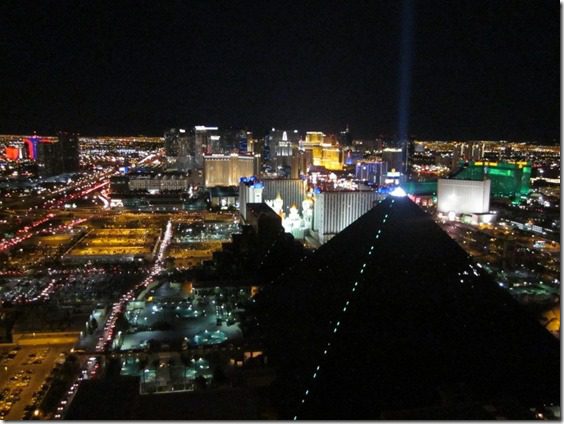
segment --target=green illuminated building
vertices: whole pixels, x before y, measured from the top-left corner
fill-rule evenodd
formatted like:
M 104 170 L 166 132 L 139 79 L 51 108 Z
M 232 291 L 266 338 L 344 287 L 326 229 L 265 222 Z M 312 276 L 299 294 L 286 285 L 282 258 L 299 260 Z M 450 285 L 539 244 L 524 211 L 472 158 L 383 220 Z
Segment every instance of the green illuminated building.
M 462 180 L 474 180 L 479 181 L 487 178 L 491 180 L 491 197 L 516 197 L 525 196 L 529 193 L 530 189 L 531 163 L 527 162 L 484 162 L 479 161 L 470 163 L 460 162 L 461 168 L 449 178 Z M 407 193 L 415 195 L 436 195 L 437 187 L 437 180 L 420 182 L 409 181 L 401 185 Z
M 462 165 L 462 168 L 451 178 L 466 180 L 482 180 L 486 178 L 491 179 L 491 193 L 492 197 L 502 197 L 525 196 L 529 193 L 530 189 L 531 163 L 527 162 L 482 162 L 480 161 Z

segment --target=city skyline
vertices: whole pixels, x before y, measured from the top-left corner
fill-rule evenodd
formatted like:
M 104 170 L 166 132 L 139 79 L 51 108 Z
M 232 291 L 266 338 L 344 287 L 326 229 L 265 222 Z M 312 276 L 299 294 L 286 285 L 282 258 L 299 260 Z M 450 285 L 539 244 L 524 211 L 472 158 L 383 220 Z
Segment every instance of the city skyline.
M 0 420 L 361 420 L 561 420 L 561 156 L 560 133 L 560 7 L 555 0 L 330 0 L 322 1 L 234 0 L 6 0 L 0 4 L 0 56 L 2 60 L 0 127 Z
M 258 7 L 249 2 L 172 3 L 125 2 L 109 5 L 101 2 L 72 5 L 55 2 L 3 4 L 1 34 L 6 41 L 1 48 L 7 66 L 1 87 L 4 95 L 0 133 L 53 133 L 63 128 L 87 135 L 118 134 L 162 135 L 164 129 L 199 123 L 252 129 L 260 136 L 273 127 L 321 129 L 336 133 L 349 125 L 354 137 L 363 138 L 383 134 L 393 137 L 398 131 L 401 2 L 332 3 L 287 5 L 265 2 Z M 412 63 L 408 134 L 423 139 L 526 139 L 555 144 L 559 138 L 559 5 L 555 2 L 413 2 Z
M 86 137 L 60 131 L 56 136 L 0 136 L 0 307 L 0 361 L 6 374 L 0 385 L 0 419 L 128 420 L 207 419 L 387 419 L 391 418 L 506 419 L 560 418 L 559 355 L 560 321 L 560 147 L 525 143 L 413 141 L 405 151 L 382 140 L 352 140 L 345 134 L 306 133 L 305 139 L 278 129 L 261 140 L 246 139 L 247 132 L 199 126 L 166 132 L 164 137 Z

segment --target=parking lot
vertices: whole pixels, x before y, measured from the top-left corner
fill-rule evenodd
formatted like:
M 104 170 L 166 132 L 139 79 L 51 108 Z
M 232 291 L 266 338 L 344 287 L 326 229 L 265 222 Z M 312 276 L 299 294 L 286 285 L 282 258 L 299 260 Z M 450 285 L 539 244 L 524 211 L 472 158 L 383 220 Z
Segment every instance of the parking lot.
M 0 384 L 0 419 L 11 420 L 20 420 L 25 417 L 30 418 L 38 407 L 40 399 L 47 391 L 49 374 L 57 362 L 64 360 L 64 355 L 71 349 L 72 345 L 47 345 L 43 346 L 25 346 L 18 348 L 5 348 L 0 351 L 0 364 L 2 376 Z

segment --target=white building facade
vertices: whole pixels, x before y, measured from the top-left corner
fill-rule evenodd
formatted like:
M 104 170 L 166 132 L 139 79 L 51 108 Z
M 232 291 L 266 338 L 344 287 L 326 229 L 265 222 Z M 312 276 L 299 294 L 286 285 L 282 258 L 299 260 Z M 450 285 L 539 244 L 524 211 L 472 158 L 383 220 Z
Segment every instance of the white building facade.
M 485 180 L 481 181 L 448 179 L 439 179 L 437 192 L 438 202 L 437 211 L 443 213 L 448 213 L 452 212 L 458 214 L 489 213 L 490 202 L 491 180 Z
M 332 192 L 322 192 L 315 195 L 313 225 L 313 228 L 320 243 L 325 243 L 364 214 L 374 207 L 377 202 L 382 199 L 382 195 L 374 191 L 334 191 Z

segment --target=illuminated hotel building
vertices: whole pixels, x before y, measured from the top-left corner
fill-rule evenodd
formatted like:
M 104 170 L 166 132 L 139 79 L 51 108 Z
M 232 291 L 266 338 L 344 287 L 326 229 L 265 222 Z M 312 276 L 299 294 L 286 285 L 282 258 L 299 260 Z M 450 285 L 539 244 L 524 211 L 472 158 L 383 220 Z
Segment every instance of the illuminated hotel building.
M 268 135 L 265 138 L 265 159 L 272 161 L 278 158 L 285 157 L 289 157 L 293 155 L 293 147 L 297 147 L 300 137 L 298 130 L 291 131 L 272 128 Z
M 190 129 L 189 133 L 184 129 L 177 129 L 173 128 L 165 132 L 164 138 L 165 152 L 168 162 L 175 169 L 179 171 L 185 171 L 196 168 L 203 168 L 203 154 L 222 153 L 218 151 L 219 142 L 220 136 L 217 134 L 218 128 L 199 125 Z
M 311 150 L 313 165 L 318 166 L 324 167 L 329 170 L 343 170 L 343 155 L 336 139 L 334 136 L 327 136 L 321 132 L 306 132 L 306 139 L 302 142 L 300 147 L 307 152 Z
M 337 234 L 371 209 L 383 196 L 374 191 L 326 191 L 315 195 L 314 208 L 313 228 L 320 243 L 324 243 Z
M 21 147 L 17 146 L 9 145 L 11 146 L 6 146 L 5 151 L 6 158 L 13 161 L 17 161 L 18 160 L 22 157 L 21 152 Z
M 48 177 L 60 174 L 63 172 L 63 164 L 61 152 L 61 146 L 58 141 L 46 140 L 42 140 L 37 146 L 37 156 L 38 172 L 41 177 Z
M 506 197 L 523 195 L 527 195 L 530 191 L 531 163 L 526 161 L 510 162 L 499 162 L 477 161 L 464 164 L 462 169 L 453 177 L 457 179 L 464 179 L 478 181 L 487 178 L 491 180 L 491 192 L 494 197 Z
M 313 166 L 321 166 L 322 147 L 321 146 L 325 138 L 325 134 L 321 132 L 307 132 L 305 140 L 302 142 L 300 142 L 300 148 L 307 152 L 311 152 L 312 162 Z
M 210 127 L 199 125 L 193 128 L 188 146 L 188 153 L 191 158 L 193 158 L 195 167 L 200 168 L 203 166 L 203 155 L 207 150 L 208 146 L 213 144 L 213 135 L 216 142 L 220 139 L 217 136 L 218 127 Z
M 204 155 L 203 159 L 205 187 L 226 186 L 239 186 L 241 177 L 253 175 L 258 175 L 260 168 L 260 158 L 258 155 L 252 156 L 243 156 L 235 154 L 227 155 Z
M 487 179 L 480 181 L 449 179 L 439 179 L 437 192 L 438 202 L 437 211 L 444 213 L 454 212 L 456 214 L 489 213 L 491 181 Z
M 241 180 L 239 188 L 239 203 L 241 213 L 245 219 L 245 203 L 259 203 L 263 201 L 270 201 L 275 200 L 279 196 L 283 202 L 282 210 L 285 214 L 289 214 L 290 210 L 293 205 L 300 208 L 303 202 L 306 198 L 307 186 L 306 180 L 298 179 L 287 179 L 279 178 L 273 179 L 267 178 L 259 180 L 255 177 L 249 177 Z
M 324 132 L 320 132 L 308 131 L 306 134 L 305 143 L 306 147 L 308 145 L 318 145 L 324 142 L 325 136 Z
M 342 152 L 340 148 L 329 144 L 330 145 L 322 145 L 322 149 L 321 166 L 325 167 L 326 169 L 334 171 L 337 170 L 342 170 L 343 168 Z
M 355 177 L 359 180 L 377 184 L 382 184 L 386 175 L 388 170 L 388 166 L 387 162 L 381 161 L 361 161 L 356 163 L 356 168 Z
M 27 148 L 26 150 L 27 152 L 27 158 L 33 160 L 37 160 L 38 158 L 38 145 L 43 139 L 39 137 L 34 135 L 35 136 L 28 137 L 24 139 L 24 142 Z
M 240 214 L 245 221 L 247 220 L 247 203 L 262 203 L 262 193 L 264 188 L 264 184 L 260 181 L 254 177 L 247 178 L 245 177 L 241 179 L 239 186 L 239 206 Z
M 388 170 L 390 171 L 394 170 L 399 172 L 403 172 L 403 157 L 401 148 L 385 148 L 382 153 L 382 157 L 383 161 L 387 162 L 388 166 Z
M 169 161 L 173 163 L 175 162 L 177 157 L 181 154 L 183 149 L 185 150 L 188 143 L 188 136 L 185 129 L 177 129 L 173 128 L 166 131 L 164 135 L 164 143 L 165 153 Z
M 263 179 L 264 189 L 262 195 L 263 200 L 275 200 L 278 194 L 279 194 L 283 201 L 283 212 L 288 213 L 293 204 L 299 208 L 306 197 L 307 185 L 306 180 L 298 179 Z

